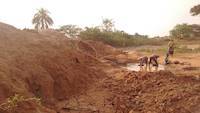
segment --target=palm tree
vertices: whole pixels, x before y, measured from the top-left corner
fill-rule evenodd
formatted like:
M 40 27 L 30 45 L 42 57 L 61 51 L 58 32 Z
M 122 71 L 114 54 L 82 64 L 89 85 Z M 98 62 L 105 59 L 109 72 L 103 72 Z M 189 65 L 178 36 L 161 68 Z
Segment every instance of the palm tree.
M 47 14 L 51 13 L 49 11 L 42 8 L 38 10 L 38 11 L 34 16 L 32 20 L 32 24 L 36 25 L 35 26 L 35 29 L 38 29 L 36 30 L 41 29 L 48 29 L 49 26 L 53 25 L 54 22 L 53 22 L 52 18 Z

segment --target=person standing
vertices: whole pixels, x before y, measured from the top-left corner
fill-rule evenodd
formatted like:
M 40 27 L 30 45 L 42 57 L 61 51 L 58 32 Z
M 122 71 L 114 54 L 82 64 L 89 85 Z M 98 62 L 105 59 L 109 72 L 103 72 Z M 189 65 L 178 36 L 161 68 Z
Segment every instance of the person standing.
M 170 58 L 170 56 L 173 57 L 174 53 L 175 43 L 174 45 L 174 40 L 172 39 L 171 38 L 168 44 L 168 49 L 165 57 L 164 62 L 165 65 L 170 64 L 169 56 Z
M 173 57 L 174 51 L 175 46 L 174 41 L 175 40 L 171 39 L 168 44 L 168 54 Z

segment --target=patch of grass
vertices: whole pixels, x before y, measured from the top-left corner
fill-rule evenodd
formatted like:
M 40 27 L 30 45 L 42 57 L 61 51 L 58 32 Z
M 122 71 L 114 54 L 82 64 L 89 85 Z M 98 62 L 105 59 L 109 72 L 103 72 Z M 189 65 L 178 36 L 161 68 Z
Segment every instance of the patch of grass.
M 176 52 L 174 53 L 200 53 L 200 46 L 196 48 L 193 49 L 189 48 L 185 45 L 186 46 L 180 46 L 178 45 L 176 46 L 174 51 Z M 154 48 L 143 48 L 136 50 L 140 52 L 154 53 L 158 52 L 159 53 L 166 53 L 168 51 L 167 48 L 168 47 L 161 47 L 157 48 L 156 49 Z
M 150 48 L 143 48 L 136 51 L 142 52 L 153 53 L 154 50 Z
M 166 53 L 167 52 L 167 48 L 165 47 L 154 48 L 152 47 L 153 48 L 149 47 L 145 47 L 147 48 L 142 48 L 137 50 L 138 52 L 142 52 L 153 53 Z
M 195 52 L 199 53 L 200 51 L 200 46 L 194 49 L 192 50 Z
M 193 48 L 189 48 L 185 45 L 186 46 L 178 47 L 175 49 L 175 52 L 180 53 L 199 53 L 200 51 L 200 47 L 196 48 L 191 49 Z
M 11 109 L 17 106 L 19 102 L 24 101 L 24 97 L 18 94 L 15 94 L 15 95 L 8 98 L 6 103 L 3 103 L 6 105 L 4 109 Z
M 39 105 L 41 105 L 41 99 L 39 98 L 34 98 L 36 97 L 30 98 L 26 98 L 25 100 L 24 96 L 17 94 L 15 94 L 15 95 L 8 98 L 6 102 L 1 104 L 0 107 L 0 108 L 4 110 L 8 110 L 8 111 L 13 109 L 13 108 L 17 107 L 20 102 L 30 101 L 33 100 Z
M 192 49 L 191 49 L 186 46 L 179 47 L 181 46 L 177 47 L 176 46 L 175 52 L 180 53 L 187 53 L 192 52 Z

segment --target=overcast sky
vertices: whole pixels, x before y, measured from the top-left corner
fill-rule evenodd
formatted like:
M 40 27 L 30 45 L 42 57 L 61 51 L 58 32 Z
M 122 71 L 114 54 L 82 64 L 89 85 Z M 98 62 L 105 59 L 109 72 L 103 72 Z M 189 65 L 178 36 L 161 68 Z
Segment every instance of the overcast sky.
M 50 16 L 54 19 L 54 28 L 57 28 L 62 25 L 71 24 L 79 25 L 83 27 L 88 26 L 93 26 L 100 25 L 103 18 L 110 18 L 114 20 L 117 29 L 125 31 L 133 35 L 135 32 L 152 36 L 161 35 L 168 35 L 169 30 L 173 28 L 176 24 L 181 23 L 191 23 L 200 24 L 200 16 L 194 17 L 190 16 L 189 9 L 195 5 L 200 4 L 200 0 L 0 0 L 0 21 L 13 25 L 18 28 L 34 28 L 31 24 L 31 20 L 34 14 L 39 8 L 43 8 L 47 9 L 51 12 Z

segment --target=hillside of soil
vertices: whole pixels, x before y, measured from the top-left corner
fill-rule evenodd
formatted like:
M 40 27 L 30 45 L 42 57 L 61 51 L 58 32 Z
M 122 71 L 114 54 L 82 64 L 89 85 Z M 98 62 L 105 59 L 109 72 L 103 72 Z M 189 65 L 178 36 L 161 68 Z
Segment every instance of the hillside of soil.
M 16 94 L 24 95 L 24 98 L 40 98 L 43 104 L 44 105 L 50 108 L 58 101 L 64 100 L 69 98 L 74 95 L 77 95 L 86 89 L 91 83 L 106 75 L 99 67 L 104 66 L 103 65 L 90 50 L 97 52 L 99 52 L 86 42 L 75 40 L 70 40 L 66 37 L 58 32 L 51 30 L 44 31 L 39 33 L 34 31 L 26 30 L 19 30 L 12 26 L 0 22 L 0 87 L 0 103 L 4 103 L 7 101 L 6 99 Z M 30 103 L 30 104 L 23 106 L 25 107 L 29 105 L 31 106 L 35 104 Z M 40 113 L 50 113 L 44 110 Z M 112 48 L 106 49 L 108 50 Z

